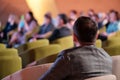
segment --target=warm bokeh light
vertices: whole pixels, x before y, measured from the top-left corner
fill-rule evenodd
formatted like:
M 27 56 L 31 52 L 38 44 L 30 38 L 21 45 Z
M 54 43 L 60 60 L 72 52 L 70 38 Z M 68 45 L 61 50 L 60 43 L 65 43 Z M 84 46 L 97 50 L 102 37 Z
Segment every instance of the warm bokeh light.
M 56 4 L 54 0 L 26 0 L 27 3 L 29 7 L 33 12 L 36 18 L 40 24 L 43 23 L 43 17 L 46 12 L 51 12 L 53 17 L 54 17 L 58 14 L 58 10 L 56 6 Z

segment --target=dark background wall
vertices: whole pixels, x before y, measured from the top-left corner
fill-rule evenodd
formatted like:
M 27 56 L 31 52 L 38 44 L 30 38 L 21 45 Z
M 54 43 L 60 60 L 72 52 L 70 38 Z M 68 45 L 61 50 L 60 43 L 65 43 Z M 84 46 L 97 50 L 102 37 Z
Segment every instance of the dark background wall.
M 56 9 L 58 9 L 58 12 L 63 12 L 68 14 L 71 9 L 74 9 L 78 11 L 78 12 L 83 11 L 87 12 L 87 10 L 91 8 L 95 10 L 97 12 L 107 12 L 111 9 L 114 9 L 120 12 L 120 0 L 56 0 L 52 1 L 54 0 L 50 0 L 55 3 L 57 7 Z M 26 0 L 0 0 L 0 20 L 3 24 L 4 23 L 7 21 L 8 16 L 10 13 L 15 14 L 18 16 L 22 15 L 20 14 L 25 14 L 28 10 L 29 12 L 29 8 L 26 2 Z M 36 1 L 38 0 L 34 0 L 32 1 Z M 34 12 L 32 13 L 36 13 L 38 12 Z M 49 4 L 51 4 L 50 1 Z M 49 7 L 51 6 L 49 5 L 48 5 Z M 35 7 L 38 8 L 40 7 Z M 33 0 L 29 0 L 31 1 Z M 44 6 L 43 8 L 45 8 Z M 54 13 L 56 13 L 55 11 Z
M 108 12 L 108 10 L 113 9 L 114 9 L 120 12 L 120 0 L 56 0 L 56 3 L 60 12 L 64 12 L 67 13 L 72 9 L 74 9 L 80 12 L 81 10 L 87 12 L 87 10 L 91 8 L 95 10 L 97 12 Z
M 25 1 L 26 0 L 0 0 L 0 20 L 4 25 L 7 20 L 9 14 L 11 13 L 16 15 L 19 16 L 22 14 L 27 13 L 25 12 L 29 11 L 29 9 Z

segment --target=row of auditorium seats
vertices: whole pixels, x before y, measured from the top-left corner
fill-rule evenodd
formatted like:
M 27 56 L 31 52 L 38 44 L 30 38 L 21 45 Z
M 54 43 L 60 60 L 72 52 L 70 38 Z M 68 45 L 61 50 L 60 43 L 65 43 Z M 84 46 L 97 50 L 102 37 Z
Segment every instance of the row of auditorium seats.
M 74 45 L 73 41 L 73 37 L 72 36 L 68 36 L 68 37 L 61 38 L 56 40 L 49 44 L 49 41 L 46 39 L 38 40 L 34 42 L 27 43 L 19 47 L 18 46 L 19 55 L 21 56 L 23 65 L 22 66 L 24 67 L 30 63 L 34 61 L 39 60 L 46 57 L 57 54 L 63 50 L 65 49 L 72 48 Z M 100 49 L 101 45 L 101 41 L 99 40 L 96 41 L 97 47 L 99 47 Z
M 25 51 L 39 47 L 45 46 L 49 45 L 49 41 L 46 39 L 40 39 L 42 40 L 38 40 L 34 42 L 29 42 L 20 46 L 17 48 L 20 55 L 22 52 L 26 52 Z M 61 38 L 56 40 L 50 43 L 53 44 L 58 44 L 62 47 L 63 51 L 65 49 L 72 48 L 74 45 L 73 41 L 73 37 L 72 36 L 68 36 L 68 37 Z M 97 40 L 96 43 L 97 45 L 96 46 L 100 48 L 102 47 L 101 42 L 101 40 Z M 39 46 L 39 44 L 40 44 L 40 45 Z
M 41 76 L 51 67 L 53 63 L 47 63 L 49 64 L 44 64 L 36 66 L 28 67 L 15 73 L 8 76 L 1 80 L 38 80 L 40 77 Z M 112 56 L 113 62 L 113 75 L 108 75 L 97 77 L 95 77 L 88 79 L 85 80 L 120 80 L 120 68 L 119 70 L 120 64 L 120 56 Z
M 36 60 L 38 60 L 42 58 L 46 57 L 50 55 L 59 53 L 60 52 L 65 49 L 72 48 L 74 46 L 73 41 L 73 40 L 72 36 L 68 36 L 68 37 L 61 38 L 52 42 L 51 45 L 47 39 L 43 39 L 35 41 L 36 42 L 30 42 L 20 46 L 20 47 L 17 48 L 19 52 L 19 55 L 22 59 L 23 66 L 22 64 L 23 68 L 24 67 L 28 64 Z
M 27 43 L 23 45 L 22 45 L 16 49 L 18 49 L 18 52 L 16 51 L 17 54 L 19 51 L 19 55 L 22 59 L 22 64 L 20 66 L 22 65 L 22 67 L 26 67 L 28 64 L 28 66 L 32 64 L 34 65 L 38 65 L 48 63 L 54 62 L 54 61 L 56 58 L 59 52 L 60 52 L 65 49 L 72 48 L 74 46 L 73 41 L 73 40 L 72 36 L 68 36 L 68 37 L 61 38 L 57 40 L 52 42 L 53 43 L 48 43 L 50 42 L 46 39 L 38 40 L 34 42 Z M 97 40 L 96 42 L 96 46 L 99 48 L 103 47 L 102 46 L 102 44 L 101 40 Z M 5 48 L 5 45 L 1 44 L 2 46 L 2 48 L 0 49 Z M 10 70 L 11 70 L 11 68 L 7 68 Z M 1 73 L 2 75 L 2 72 Z

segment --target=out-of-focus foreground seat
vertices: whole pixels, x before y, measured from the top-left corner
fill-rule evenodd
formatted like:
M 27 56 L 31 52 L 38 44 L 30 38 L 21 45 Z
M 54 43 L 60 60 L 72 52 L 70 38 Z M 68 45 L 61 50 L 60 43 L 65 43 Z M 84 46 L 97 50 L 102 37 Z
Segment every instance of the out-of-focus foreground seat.
M 5 49 L 7 47 L 5 45 L 0 43 L 0 49 Z
M 45 64 L 37 66 L 29 67 L 19 71 L 11 75 L 10 75 L 3 79 L 1 80 L 39 80 L 40 76 L 41 76 L 51 67 L 52 63 L 48 63 L 50 64 Z
M 112 56 L 113 62 L 113 74 L 116 75 L 117 79 L 118 80 L 120 80 L 120 55 L 116 56 Z
M 95 46 L 98 48 L 102 48 L 102 42 L 99 38 L 97 41 L 96 39 Z
M 52 64 L 50 63 L 51 64 L 46 64 L 35 66 L 29 67 L 25 69 L 23 69 L 23 70 L 8 76 L 2 80 L 17 80 L 15 79 L 20 80 L 38 80 L 39 77 L 47 71 Z M 120 68 L 119 70 L 120 66 L 120 56 L 114 56 L 112 57 L 113 61 L 113 75 L 108 75 L 97 77 L 95 77 L 87 79 L 85 80 L 120 80 Z M 45 65 L 50 65 L 46 67 Z M 40 68 L 38 69 L 33 69 L 35 68 Z M 44 67 L 41 67 L 42 66 Z
M 16 49 L 4 49 L 0 50 L 0 80 L 4 77 L 13 73 L 21 69 L 22 67 L 22 63 L 21 59 L 18 55 L 18 53 Z

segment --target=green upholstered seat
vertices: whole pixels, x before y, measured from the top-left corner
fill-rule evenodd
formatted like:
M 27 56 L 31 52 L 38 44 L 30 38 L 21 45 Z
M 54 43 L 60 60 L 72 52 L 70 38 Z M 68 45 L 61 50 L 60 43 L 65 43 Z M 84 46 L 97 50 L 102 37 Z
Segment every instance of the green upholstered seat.
M 107 47 L 111 46 L 120 45 L 120 37 L 114 37 L 116 38 L 111 38 L 106 41 Z
M 16 49 L 2 49 L 4 50 L 0 50 L 0 80 L 6 76 L 11 74 L 21 69 L 22 67 L 22 62 L 20 57 L 19 57 Z
M 61 51 L 62 51 L 62 49 L 60 45 L 56 44 L 52 44 L 52 45 L 45 46 L 32 49 L 31 49 L 27 51 L 22 54 L 20 54 L 20 55 L 22 59 L 23 67 L 24 67 L 28 64 L 36 60 L 38 60 L 42 58 L 44 58 L 51 55 L 58 53 Z
M 0 43 L 0 49 L 5 49 L 7 47 L 5 45 Z
M 98 48 L 102 48 L 102 41 L 98 39 L 99 40 L 96 40 L 95 46 Z
M 61 45 L 61 46 L 63 50 L 66 49 L 74 47 L 73 37 L 72 36 L 68 36 L 66 37 L 60 38 L 52 42 L 52 43 Z
M 38 40 L 33 42 L 29 42 L 20 46 L 16 49 L 18 49 L 19 54 L 27 50 L 29 50 L 35 48 L 49 45 L 49 41 L 46 39 L 40 39 L 42 40 Z
M 112 56 L 119 55 L 120 55 L 120 45 L 113 45 L 115 46 L 104 47 L 105 51 L 110 55 Z
M 8 48 L 10 49 L 7 48 L 5 49 L 0 50 L 0 56 L 18 56 L 18 52 L 17 49 L 11 48 L 13 49 Z

